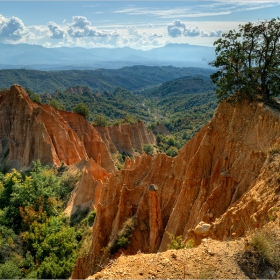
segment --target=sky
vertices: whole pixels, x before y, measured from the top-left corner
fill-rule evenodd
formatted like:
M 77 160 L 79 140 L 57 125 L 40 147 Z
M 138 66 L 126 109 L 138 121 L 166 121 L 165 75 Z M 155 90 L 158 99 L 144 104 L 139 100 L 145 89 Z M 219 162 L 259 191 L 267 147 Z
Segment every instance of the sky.
M 104 47 L 110 48 L 121 47 L 128 47 L 145 50 L 163 46 L 169 43 L 186 43 L 194 45 L 213 46 L 213 42 L 219 38 L 223 32 L 227 32 L 232 29 L 238 29 L 238 25 L 261 20 L 267 20 L 280 16 L 280 0 L 275 1 L 269 0 L 234 0 L 175 1 L 64 1 L 0 1 L 0 42 L 12 44 L 26 43 L 40 45 L 47 47 L 83 47 L 87 48 Z

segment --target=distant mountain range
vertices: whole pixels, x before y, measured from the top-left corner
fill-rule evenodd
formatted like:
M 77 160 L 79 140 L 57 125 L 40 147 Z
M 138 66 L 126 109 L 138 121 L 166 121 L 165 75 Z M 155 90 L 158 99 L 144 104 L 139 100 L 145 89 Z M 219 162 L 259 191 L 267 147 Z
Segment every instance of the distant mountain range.
M 96 48 L 88 49 L 79 47 L 71 48 L 67 47 L 53 48 L 47 48 L 38 45 L 22 44 L 4 44 L 0 43 L 0 69 L 9 69 L 20 68 L 44 70 L 96 69 L 99 68 L 106 68 L 117 69 L 125 66 L 140 65 L 157 66 L 170 65 L 180 67 L 209 67 L 208 62 L 213 60 L 215 55 L 214 51 L 214 47 L 210 47 L 185 44 L 169 44 L 163 47 L 156 48 L 146 51 L 133 49 L 128 47 L 120 48 Z

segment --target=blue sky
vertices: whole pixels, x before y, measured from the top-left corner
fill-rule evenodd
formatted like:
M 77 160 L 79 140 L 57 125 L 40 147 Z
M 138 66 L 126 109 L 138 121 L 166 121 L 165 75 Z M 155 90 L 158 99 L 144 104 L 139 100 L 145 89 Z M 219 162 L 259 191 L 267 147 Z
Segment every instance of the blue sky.
M 17 44 L 21 43 L 38 44 L 47 47 L 58 47 L 62 46 L 91 48 L 96 47 L 122 47 L 126 46 L 138 49 L 149 49 L 162 46 L 168 43 L 185 43 L 199 45 L 212 46 L 214 41 L 223 33 L 233 29 L 237 29 L 239 24 L 243 24 L 249 21 L 269 19 L 280 16 L 280 1 L 260 0 L 194 1 L 63 1 L 9 1 L 0 1 L 0 42 Z

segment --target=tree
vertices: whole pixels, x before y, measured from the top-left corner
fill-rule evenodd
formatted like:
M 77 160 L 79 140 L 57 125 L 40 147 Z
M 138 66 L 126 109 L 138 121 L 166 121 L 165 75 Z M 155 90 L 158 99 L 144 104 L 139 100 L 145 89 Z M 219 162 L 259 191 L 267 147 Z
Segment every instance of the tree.
M 35 93 L 31 95 L 30 98 L 31 100 L 39 104 L 42 104 L 43 103 L 42 100 L 41 96 L 39 94 Z
M 85 118 L 89 118 L 90 116 L 90 111 L 88 107 L 85 103 L 81 103 L 77 104 L 73 109 L 73 112 L 77 113 L 84 116 Z
M 136 123 L 136 122 L 133 116 L 132 116 L 128 114 L 124 117 L 124 123 L 128 123 L 132 124 Z
M 143 147 L 144 152 L 148 155 L 153 156 L 154 154 L 154 149 L 152 145 L 150 144 L 144 144 Z
M 169 148 L 166 152 L 166 155 L 173 157 L 176 157 L 178 154 L 178 149 L 175 147 L 172 146 L 170 147 Z
M 216 86 L 216 94 L 219 101 L 226 99 L 231 102 L 235 102 L 245 99 L 253 100 L 257 99 L 268 100 L 280 94 L 280 47 L 279 43 L 280 33 L 280 18 L 250 23 L 243 25 L 239 25 L 239 31 L 231 30 L 227 33 L 224 33 L 221 38 L 214 42 L 216 55 L 216 60 L 209 64 L 219 69 L 217 72 L 211 75 L 211 79 Z
M 58 101 L 59 100 L 53 99 L 49 102 L 49 106 L 50 105 L 56 109 L 61 110 L 65 110 L 65 106 Z
M 96 115 L 93 121 L 93 124 L 99 126 L 105 126 L 107 125 L 107 121 L 105 116 L 101 115 Z

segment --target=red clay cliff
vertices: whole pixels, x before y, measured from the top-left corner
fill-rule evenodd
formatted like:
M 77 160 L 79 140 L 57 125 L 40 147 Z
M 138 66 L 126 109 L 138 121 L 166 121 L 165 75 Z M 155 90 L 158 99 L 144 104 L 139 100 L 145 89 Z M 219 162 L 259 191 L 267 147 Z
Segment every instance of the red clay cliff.
M 280 112 L 261 103 L 253 102 L 245 102 L 235 107 L 224 101 L 218 108 L 212 120 L 197 133 L 194 138 L 187 142 L 176 158 L 171 158 L 163 154 L 156 154 L 154 158 L 146 155 L 140 156 L 133 160 L 127 159 L 124 169 L 113 174 L 108 181 L 104 182 L 97 207 L 97 216 L 93 226 L 92 243 L 88 254 L 78 259 L 71 278 L 84 278 L 100 270 L 100 266 L 105 265 L 109 257 L 106 252 L 128 219 L 136 218 L 136 227 L 131 236 L 129 245 L 126 249 L 122 249 L 110 258 L 117 257 L 121 251 L 127 254 L 134 254 L 139 251 L 148 253 L 167 250 L 167 245 L 170 241 L 168 234 L 182 235 L 184 239 L 193 238 L 198 245 L 202 238 L 209 236 L 218 239 L 226 238 L 232 235 L 237 236 L 243 235 L 246 227 L 260 227 L 266 220 L 260 216 L 267 216 L 267 212 L 274 205 L 279 204 L 279 183 L 272 188 L 264 188 L 264 178 L 270 169 L 267 157 L 271 149 L 279 150 L 280 136 Z

